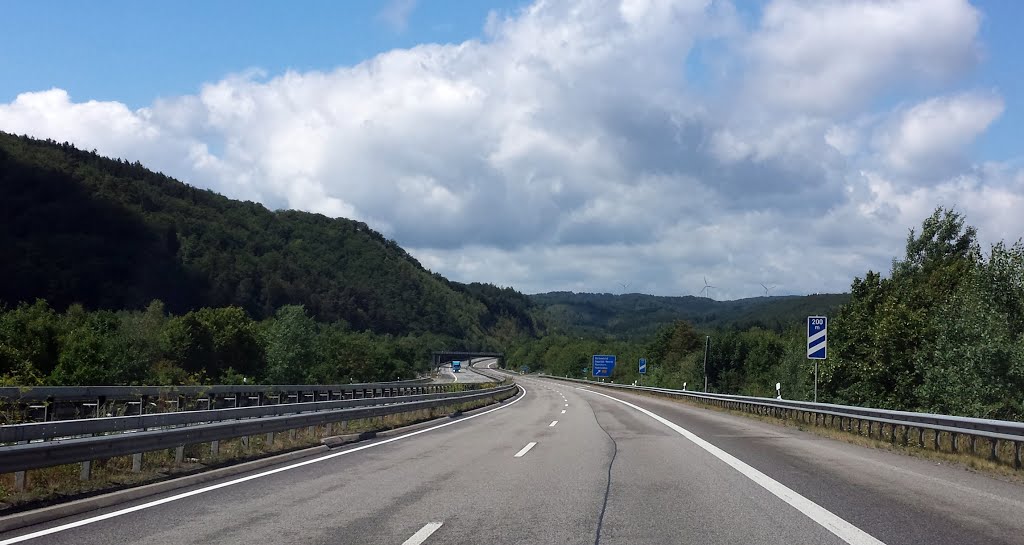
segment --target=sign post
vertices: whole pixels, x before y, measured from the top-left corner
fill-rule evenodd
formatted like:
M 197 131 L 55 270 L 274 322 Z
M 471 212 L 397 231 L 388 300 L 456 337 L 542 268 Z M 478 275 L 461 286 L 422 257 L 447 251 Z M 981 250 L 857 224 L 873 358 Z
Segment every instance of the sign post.
M 610 377 L 616 362 L 616 355 L 592 355 L 592 377 Z
M 643 375 L 647 374 L 647 358 L 639 358 L 639 371 L 641 382 L 642 386 L 642 379 Z
M 828 319 L 824 316 L 809 316 L 807 319 L 807 358 L 814 360 L 814 401 L 817 402 L 818 377 L 818 360 L 825 360 L 827 356 L 827 327 Z

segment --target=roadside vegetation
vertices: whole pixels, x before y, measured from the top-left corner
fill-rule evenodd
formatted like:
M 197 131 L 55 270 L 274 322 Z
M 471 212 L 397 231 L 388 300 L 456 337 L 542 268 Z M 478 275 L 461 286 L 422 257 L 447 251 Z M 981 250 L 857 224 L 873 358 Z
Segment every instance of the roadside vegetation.
M 872 270 L 852 282 L 850 300 L 831 313 L 826 307 L 812 313 L 829 314 L 829 359 L 820 365 L 818 401 L 1011 420 L 1024 420 L 1024 290 L 1024 244 L 999 242 L 982 251 L 975 228 L 966 224 L 963 216 L 954 210 L 939 208 L 908 236 L 905 255 L 894 260 L 888 277 Z M 708 389 L 715 392 L 774 397 L 776 381 L 782 384 L 782 396 L 789 399 L 813 399 L 813 363 L 806 359 L 804 321 L 796 320 L 785 329 L 696 328 L 685 320 L 661 328 L 654 336 L 636 341 L 606 337 L 550 337 L 520 343 L 511 359 L 554 374 L 573 377 L 589 376 L 590 355 L 608 353 L 620 356 L 612 380 L 622 383 L 643 380 L 644 384 L 674 388 L 703 389 L 705 337 L 711 337 L 707 360 Z M 641 380 L 637 368 L 637 358 L 648 357 L 649 374 Z

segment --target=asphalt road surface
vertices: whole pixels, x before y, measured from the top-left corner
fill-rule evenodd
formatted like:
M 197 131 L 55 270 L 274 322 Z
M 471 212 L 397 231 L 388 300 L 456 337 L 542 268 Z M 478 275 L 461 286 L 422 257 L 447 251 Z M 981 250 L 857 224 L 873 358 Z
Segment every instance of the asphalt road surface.
M 497 362 L 496 358 L 481 358 L 475 359 L 470 362 L 462 362 L 461 369 L 457 374 L 452 371 L 450 363 L 446 363 L 439 368 L 440 372 L 436 380 L 440 382 L 484 383 L 494 381 L 494 379 L 475 371 L 474 367 L 486 369 L 494 369 Z
M 29 543 L 63 545 L 100 543 L 331 544 L 636 544 L 999 544 L 1024 544 L 1024 487 L 968 471 L 884 451 L 868 449 L 748 419 L 638 395 L 528 377 L 516 377 L 525 393 L 488 411 L 409 435 L 337 449 L 329 454 L 21 530 L 0 536 L 0 545 L 14 543 L 27 534 Z

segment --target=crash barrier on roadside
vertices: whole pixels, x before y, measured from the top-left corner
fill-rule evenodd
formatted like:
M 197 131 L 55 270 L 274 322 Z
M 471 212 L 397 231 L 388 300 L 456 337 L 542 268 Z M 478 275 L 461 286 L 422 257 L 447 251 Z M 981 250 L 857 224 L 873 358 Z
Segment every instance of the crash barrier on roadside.
M 547 378 L 609 388 L 634 391 L 687 399 L 716 407 L 798 421 L 802 423 L 831 427 L 860 434 L 866 432 L 869 437 L 910 445 L 910 430 L 916 431 L 917 446 L 927 449 L 926 432 L 930 432 L 929 442 L 934 450 L 940 451 L 943 437 L 948 437 L 949 450 L 954 453 L 982 454 L 993 460 L 1000 460 L 1000 446 L 1012 446 L 1012 459 L 1008 462 L 1016 469 L 1022 469 L 1022 446 L 1024 442 L 1024 422 L 1019 422 L 851 406 L 735 395 L 696 392 L 662 388 L 602 383 L 592 381 L 545 375 L 539 375 Z M 978 452 L 978 438 L 988 443 L 987 452 Z M 965 446 L 960 440 L 965 437 L 969 440 Z
M 453 385 L 432 383 L 428 378 L 402 381 L 323 385 L 245 385 L 147 386 L 91 386 L 69 387 L 53 386 L 31 387 L 0 387 L 0 409 L 4 424 L 112 416 L 126 416 L 186 410 L 203 410 L 257 406 L 276 404 L 428 394 L 455 391 Z
M 503 400 L 515 395 L 518 389 L 513 382 L 506 380 L 498 384 L 480 384 L 478 388 L 469 388 L 465 385 L 447 385 L 453 390 L 435 393 L 256 406 L 235 408 L 56 421 L 0 426 L 0 454 L 0 474 L 15 473 L 19 489 L 24 487 L 25 471 L 66 464 L 82 463 L 82 478 L 87 479 L 92 460 L 133 455 L 133 471 L 141 471 L 142 453 L 175 448 L 175 461 L 181 463 L 185 445 L 209 443 L 212 452 L 216 455 L 221 440 L 265 434 L 272 444 L 274 433 L 369 418 L 428 410 L 443 407 L 456 407 L 465 403 Z

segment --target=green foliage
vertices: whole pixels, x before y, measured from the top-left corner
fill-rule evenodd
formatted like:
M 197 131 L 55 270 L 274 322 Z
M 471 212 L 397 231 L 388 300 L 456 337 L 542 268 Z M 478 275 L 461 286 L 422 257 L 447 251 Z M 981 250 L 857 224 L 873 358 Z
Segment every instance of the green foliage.
M 483 284 L 458 285 L 430 272 L 393 241 L 357 221 L 295 211 L 271 211 L 256 203 L 234 201 L 206 190 L 197 189 L 133 163 L 104 158 L 69 145 L 0 133 L 0 252 L 0 302 L 13 305 L 45 298 L 58 312 L 78 302 L 88 309 L 140 309 L 155 299 L 163 300 L 169 312 L 181 315 L 204 308 L 236 307 L 257 320 L 269 319 L 284 305 L 302 305 L 318 323 L 343 323 L 353 330 L 395 335 L 435 334 L 449 338 L 449 345 L 471 349 L 494 348 L 517 336 L 538 333 L 530 299 L 514 291 Z M 192 347 L 207 353 L 187 356 L 187 360 L 216 375 L 230 368 L 245 374 L 239 357 L 252 351 L 251 341 L 228 350 L 222 343 L 241 342 L 249 334 L 237 329 L 235 341 L 220 338 Z M 212 315 L 194 316 L 177 325 L 171 343 L 202 334 L 202 321 L 237 318 Z M 40 367 L 54 369 L 54 360 Z
M 552 292 L 529 296 L 533 303 L 541 307 L 545 320 L 571 336 L 596 336 L 611 335 L 619 338 L 640 341 L 678 320 L 684 320 L 704 329 L 729 329 L 738 331 L 757 327 L 780 333 L 809 314 L 825 313 L 848 301 L 848 294 L 819 294 L 803 296 L 758 297 L 731 301 L 716 301 L 708 298 L 691 296 L 669 297 L 635 294 L 620 295 L 561 292 Z
M 10 310 L 0 309 L 0 386 L 59 385 L 198 384 L 285 383 L 341 383 L 411 379 L 427 370 L 431 351 L 447 348 L 451 339 L 435 335 L 410 335 L 401 337 L 349 330 L 344 322 L 325 324 L 316 322 L 302 305 L 285 305 L 272 318 L 258 323 L 238 307 L 202 308 L 177 317 L 166 313 L 162 301 L 153 301 L 144 311 L 88 311 L 76 304 L 63 313 L 55 312 L 42 300 Z
M 833 355 L 823 368 L 823 393 L 829 401 L 892 408 L 996 418 L 1023 418 L 1024 410 L 1019 394 L 1024 386 L 1024 362 L 1021 351 L 1024 316 L 1024 249 L 1019 242 L 1009 249 L 1002 242 L 993 246 L 988 256 L 983 256 L 976 241 L 976 229 L 966 225 L 962 214 L 941 207 L 924 221 L 920 233 L 909 234 L 904 258 L 894 260 L 890 279 L 871 271 L 853 282 L 851 300 L 830 323 L 830 340 Z
M 637 295 L 543 294 L 533 299 L 555 317 L 554 323 L 575 333 L 522 343 L 513 354 L 514 366 L 521 362 L 555 373 L 581 377 L 588 375 L 591 354 L 616 353 L 620 360 L 612 379 L 619 383 L 640 380 L 635 363 L 638 355 L 649 359 L 648 384 L 696 390 L 704 388 L 704 335 L 711 336 L 706 360 L 709 391 L 774 397 L 774 384 L 779 381 L 786 399 L 813 399 L 813 363 L 806 359 L 804 317 L 815 314 L 831 314 L 828 361 L 821 362 L 820 401 L 1001 419 L 1024 419 L 1024 296 L 1024 244 L 994 244 L 987 256 L 978 248 L 976 230 L 956 211 L 939 208 L 908 236 L 905 256 L 894 261 L 889 279 L 873 271 L 853 281 L 848 299 L 835 313 L 829 310 L 838 298 L 805 299 L 783 311 L 739 301 L 730 312 L 704 298 L 662 298 Z M 663 324 L 651 335 L 638 335 L 648 327 L 686 311 L 706 317 Z M 761 326 L 746 327 L 738 315 L 790 316 L 771 325 L 772 320 L 752 320 Z
M 281 308 L 266 327 L 267 353 L 267 381 L 276 384 L 302 384 L 306 375 L 303 368 L 316 360 L 316 352 L 314 342 L 317 336 L 317 324 L 305 311 L 303 306 L 290 305 Z

